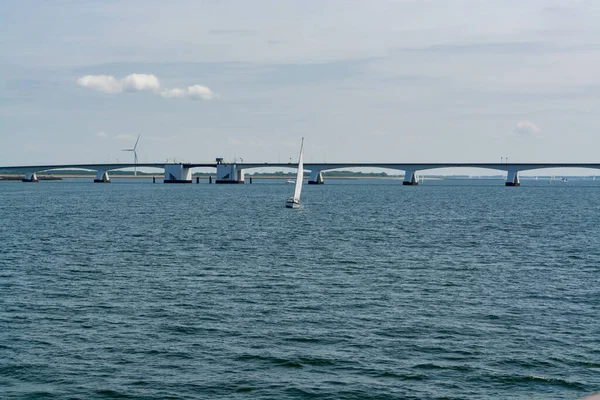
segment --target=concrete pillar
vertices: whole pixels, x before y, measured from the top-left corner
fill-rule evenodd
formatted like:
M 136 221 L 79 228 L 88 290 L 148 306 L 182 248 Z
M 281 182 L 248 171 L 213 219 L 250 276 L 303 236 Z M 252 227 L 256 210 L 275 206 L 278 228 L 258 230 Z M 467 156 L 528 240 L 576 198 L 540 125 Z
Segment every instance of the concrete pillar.
M 168 164 L 163 168 L 165 168 L 164 175 L 164 183 L 192 183 L 192 177 L 190 168 L 185 166 L 182 164 Z
M 108 171 L 104 171 L 98 170 L 96 176 L 95 180 L 94 178 L 94 183 L 110 183 L 110 178 L 107 172 Z
M 416 177 L 416 171 L 410 170 L 406 170 L 405 172 L 404 179 L 402 184 L 405 185 L 409 185 L 413 186 L 414 185 L 418 185 L 418 180 Z
M 26 173 L 24 180 L 23 178 L 22 181 L 23 182 L 39 182 L 39 180 L 37 177 L 35 172 L 30 172 L 32 173 Z
M 324 184 L 324 180 L 323 178 L 322 171 L 316 170 L 311 170 L 310 178 L 309 179 L 308 184 Z
M 230 164 L 222 163 L 217 165 L 217 175 L 215 183 L 218 184 L 244 184 L 244 169 L 238 169 L 237 164 Z
M 520 186 L 520 182 L 518 174 L 519 171 L 515 169 L 509 169 L 507 173 L 507 179 L 505 183 L 505 186 Z

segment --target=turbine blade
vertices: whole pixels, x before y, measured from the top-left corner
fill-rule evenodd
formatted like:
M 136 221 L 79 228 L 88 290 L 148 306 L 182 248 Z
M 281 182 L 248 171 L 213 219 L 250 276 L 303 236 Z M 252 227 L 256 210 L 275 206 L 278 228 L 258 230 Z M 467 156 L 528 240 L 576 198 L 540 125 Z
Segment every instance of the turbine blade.
M 136 141 L 133 149 L 135 150 L 137 147 L 141 134 L 139 134 Z

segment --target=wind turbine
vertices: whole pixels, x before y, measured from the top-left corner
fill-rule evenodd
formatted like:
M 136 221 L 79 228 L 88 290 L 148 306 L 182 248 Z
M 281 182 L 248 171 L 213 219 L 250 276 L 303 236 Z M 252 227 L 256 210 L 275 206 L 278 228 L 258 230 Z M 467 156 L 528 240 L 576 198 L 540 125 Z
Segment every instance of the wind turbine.
M 121 151 L 130 151 L 134 153 L 134 176 L 137 176 L 137 166 L 138 162 L 137 151 L 136 152 L 137 147 L 140 137 L 141 134 L 139 134 L 134 146 L 132 149 L 124 149 Z

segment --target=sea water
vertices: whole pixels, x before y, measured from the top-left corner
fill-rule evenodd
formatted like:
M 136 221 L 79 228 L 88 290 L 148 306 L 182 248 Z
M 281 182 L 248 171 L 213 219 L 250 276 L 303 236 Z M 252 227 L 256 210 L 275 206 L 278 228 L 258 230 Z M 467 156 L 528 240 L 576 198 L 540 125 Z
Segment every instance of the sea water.
M 333 180 L 303 188 L 301 210 L 285 209 L 284 202 L 294 188 L 282 181 L 255 179 L 253 185 L 164 185 L 145 180 L 115 179 L 109 185 L 80 180 L 32 183 L 0 182 L 0 399 L 574 399 L 600 390 L 600 183 L 572 180 L 568 184 L 527 181 L 520 187 L 504 187 L 502 181 L 428 181 L 416 187 L 403 187 L 398 180 Z

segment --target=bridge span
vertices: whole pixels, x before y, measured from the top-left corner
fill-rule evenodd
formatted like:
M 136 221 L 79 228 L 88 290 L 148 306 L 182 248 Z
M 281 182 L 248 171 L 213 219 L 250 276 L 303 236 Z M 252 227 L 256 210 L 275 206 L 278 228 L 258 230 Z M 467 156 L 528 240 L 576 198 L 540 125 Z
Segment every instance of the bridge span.
M 192 183 L 192 168 L 216 168 L 216 184 L 238 184 L 245 183 L 245 171 L 250 169 L 267 168 L 296 168 L 296 164 L 290 163 L 228 163 L 219 158 L 214 163 L 150 163 L 82 164 L 42 165 L 0 167 L 0 172 L 19 174 L 24 174 L 23 182 L 38 182 L 37 173 L 61 170 L 85 170 L 97 172 L 94 182 L 103 183 L 110 182 L 109 171 L 135 167 L 142 168 L 155 168 L 164 170 L 164 183 Z M 600 169 L 600 163 L 453 163 L 358 163 L 304 163 L 304 169 L 311 171 L 308 184 L 324 184 L 323 171 L 358 167 L 389 169 L 404 171 L 403 185 L 417 185 L 419 180 L 417 174 L 422 171 L 446 168 L 478 168 L 506 172 L 505 186 L 520 186 L 519 172 L 532 170 L 554 168 L 577 168 Z
M 16 166 L 12 166 L 0 167 L 0 172 L 16 174 L 24 174 L 23 182 L 38 182 L 37 173 L 65 170 L 80 170 L 97 172 L 94 182 L 99 183 L 110 183 L 110 177 L 108 172 L 111 171 L 129 168 L 155 168 L 164 170 L 164 183 L 192 183 L 191 169 L 202 167 L 216 168 L 218 164 L 214 163 L 134 163 L 78 164 L 46 165 Z

